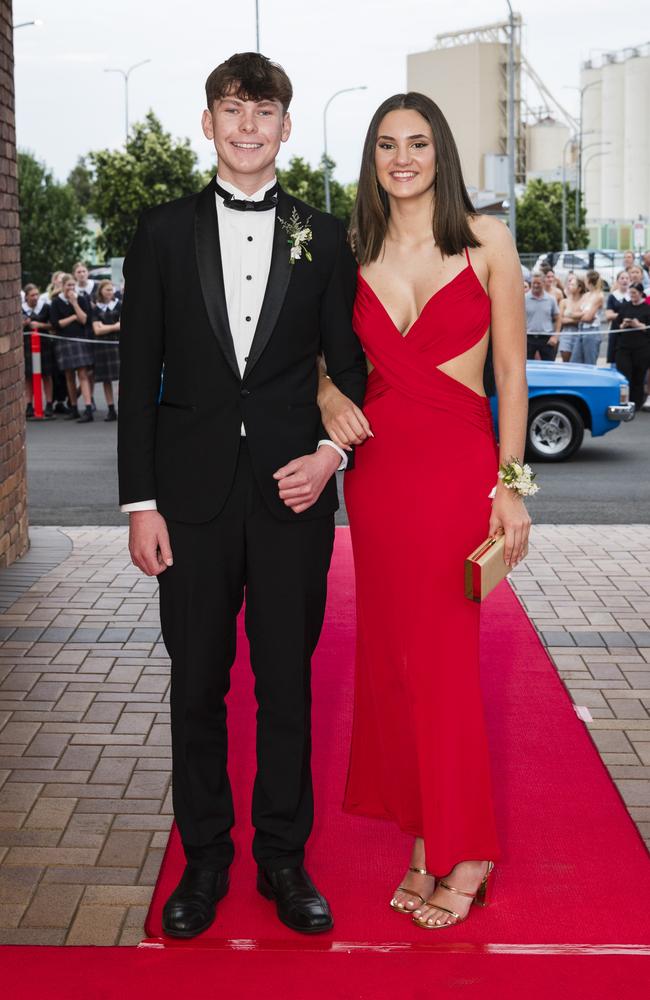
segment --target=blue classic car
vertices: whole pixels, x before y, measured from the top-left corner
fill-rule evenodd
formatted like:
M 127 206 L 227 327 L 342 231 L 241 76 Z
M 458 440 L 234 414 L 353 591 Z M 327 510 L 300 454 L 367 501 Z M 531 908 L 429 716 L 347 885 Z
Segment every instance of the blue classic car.
M 526 370 L 529 390 L 529 410 L 526 451 L 532 461 L 562 461 L 576 453 L 582 443 L 585 428 L 590 430 L 592 437 L 601 436 L 634 417 L 635 405 L 629 401 L 629 383 L 616 369 L 580 364 L 543 361 L 528 361 Z M 497 399 L 493 396 L 490 401 L 494 420 L 497 427 Z

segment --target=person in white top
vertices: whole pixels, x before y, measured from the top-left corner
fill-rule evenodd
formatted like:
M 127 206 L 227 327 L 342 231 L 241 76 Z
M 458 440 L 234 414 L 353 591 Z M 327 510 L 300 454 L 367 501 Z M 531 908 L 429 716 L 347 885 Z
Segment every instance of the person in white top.
M 296 931 L 312 934 L 332 928 L 330 908 L 305 871 L 302 862 L 314 815 L 310 767 L 310 662 L 322 624 L 337 501 L 335 471 L 346 464 L 346 452 L 332 443 L 322 426 L 317 402 L 319 354 L 323 353 L 330 377 L 356 404 L 362 405 L 367 375 L 364 354 L 351 326 L 357 270 L 342 223 L 283 192 L 275 177 L 275 158 L 290 134 L 291 83 L 283 69 L 258 53 L 244 53 L 227 60 L 207 78 L 203 130 L 218 152 L 218 175 L 202 192 L 144 212 L 124 262 L 125 292 L 121 316 L 118 457 L 121 509 L 129 513 L 131 558 L 145 574 L 159 576 L 162 634 L 172 662 L 171 709 L 174 811 L 188 866 L 163 910 L 163 931 L 175 937 L 193 937 L 213 921 L 217 903 L 228 890 L 234 816 L 227 770 L 225 694 L 235 651 L 236 619 L 246 591 L 246 625 L 258 699 L 257 768 L 252 809 L 259 892 L 275 902 L 279 919 Z
M 77 262 L 74 266 L 72 273 L 76 283 L 75 290 L 77 295 L 83 294 L 87 295 L 90 300 L 94 302 L 95 294 L 95 281 L 89 277 L 89 273 L 87 265 L 82 262 Z

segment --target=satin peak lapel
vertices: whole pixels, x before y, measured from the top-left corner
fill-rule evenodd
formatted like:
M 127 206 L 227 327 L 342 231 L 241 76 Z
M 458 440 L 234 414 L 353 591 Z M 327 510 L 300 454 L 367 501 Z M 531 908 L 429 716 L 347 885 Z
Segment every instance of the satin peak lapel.
M 289 220 L 294 203 L 291 197 L 279 187 L 270 269 L 264 298 L 244 374 L 245 379 L 261 356 L 273 332 L 286 295 L 293 268 L 290 258 L 290 248 L 286 233 L 278 220 Z
M 198 199 L 195 217 L 195 247 L 197 266 L 203 297 L 211 327 L 229 364 L 239 381 L 241 378 L 227 312 L 214 185 L 212 180 L 201 192 Z

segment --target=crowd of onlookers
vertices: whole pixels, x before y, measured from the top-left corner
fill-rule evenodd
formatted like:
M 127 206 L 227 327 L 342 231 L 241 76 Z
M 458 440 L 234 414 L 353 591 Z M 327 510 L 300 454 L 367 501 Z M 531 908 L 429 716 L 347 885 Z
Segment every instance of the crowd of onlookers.
M 558 353 L 562 360 L 597 365 L 599 357 L 619 370 L 630 382 L 630 398 L 640 410 L 650 390 L 650 251 L 637 260 L 632 251 L 627 251 L 613 287 L 606 294 L 598 271 L 590 270 L 582 276 L 570 272 L 563 284 L 550 265 L 524 279 L 527 331 L 527 358 L 555 361 Z M 85 264 L 79 262 L 70 274 L 56 270 L 47 289 L 42 292 L 35 284 L 27 284 L 22 291 L 23 333 L 39 332 L 44 419 L 53 419 L 58 414 L 82 424 L 94 421 L 94 387 L 101 382 L 107 406 L 106 421 L 117 420 L 113 384 L 119 381 L 119 340 L 122 293 L 110 280 L 92 280 Z M 31 336 L 24 336 L 26 417 L 34 418 Z
M 615 366 L 630 382 L 630 398 L 640 410 L 650 391 L 650 252 L 646 252 L 638 262 L 632 251 L 625 251 L 623 266 L 609 292 L 604 291 L 600 274 L 594 270 L 585 271 L 584 277 L 570 272 L 563 283 L 548 265 L 524 279 L 527 329 L 527 355 L 529 359 L 556 360 L 558 353 L 563 361 L 596 365 L 601 355 L 603 362 Z
M 57 414 L 68 420 L 84 424 L 94 421 L 94 387 L 101 382 L 107 407 L 106 422 L 117 419 L 112 383 L 119 381 L 119 346 L 121 293 L 110 280 L 92 280 L 85 264 L 78 262 L 70 274 L 60 271 L 53 272 L 49 286 L 43 292 L 34 284 L 27 284 L 22 291 L 23 326 L 25 353 L 25 377 L 26 417 L 31 420 L 35 415 L 33 392 L 33 339 L 30 335 L 36 331 L 40 337 L 40 366 L 44 400 L 43 419 L 54 419 Z

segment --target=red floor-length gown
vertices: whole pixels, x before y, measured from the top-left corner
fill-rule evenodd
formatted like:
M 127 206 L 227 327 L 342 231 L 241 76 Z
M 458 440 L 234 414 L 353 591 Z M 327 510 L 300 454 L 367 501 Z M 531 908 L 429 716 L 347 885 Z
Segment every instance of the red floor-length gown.
M 404 832 L 424 838 L 427 870 L 442 876 L 461 860 L 495 860 L 498 856 L 487 745 L 479 677 L 479 606 L 464 597 L 464 558 L 487 536 L 491 508 L 490 493 L 497 480 L 498 459 L 488 400 L 436 367 L 464 353 L 482 340 L 490 325 L 490 303 L 466 252 L 467 266 L 430 298 L 406 335 L 402 336 L 368 282 L 359 274 L 353 324 L 372 365 L 364 407 L 374 434 L 355 454 L 355 468 L 345 475 L 345 494 L 354 553 L 357 593 L 357 653 L 353 734 L 344 808 L 348 812 L 394 820 Z

